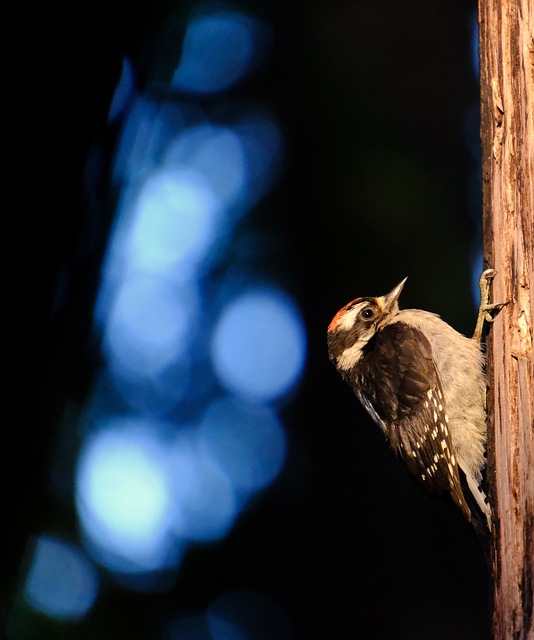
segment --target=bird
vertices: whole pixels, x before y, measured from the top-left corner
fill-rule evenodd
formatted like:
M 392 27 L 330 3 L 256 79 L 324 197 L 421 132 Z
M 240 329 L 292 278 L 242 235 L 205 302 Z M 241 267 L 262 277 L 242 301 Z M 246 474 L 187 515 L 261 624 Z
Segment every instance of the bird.
M 504 304 L 489 304 L 489 290 L 496 271 L 487 268 L 479 279 L 481 297 L 475 330 L 472 338 L 465 337 L 434 313 L 418 309 L 399 309 L 399 298 L 407 280 L 403 279 L 387 294 L 376 297 L 358 297 L 342 307 L 334 316 L 327 329 L 328 356 L 341 376 L 352 389 L 363 406 L 382 431 L 394 453 L 400 456 L 409 471 L 430 493 L 449 494 L 467 521 L 477 528 L 492 529 L 491 510 L 482 485 L 486 456 L 486 384 L 482 340 L 485 323 L 491 323 Z

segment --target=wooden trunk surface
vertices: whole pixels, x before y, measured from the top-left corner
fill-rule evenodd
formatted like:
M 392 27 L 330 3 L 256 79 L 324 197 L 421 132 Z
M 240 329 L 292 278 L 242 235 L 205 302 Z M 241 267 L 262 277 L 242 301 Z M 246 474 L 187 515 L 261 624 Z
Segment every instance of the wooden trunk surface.
M 488 340 L 488 477 L 495 527 L 493 546 L 494 610 L 493 627 L 495 640 L 532 640 L 534 636 L 533 608 L 534 592 L 534 407 L 533 334 L 534 228 L 534 0 L 479 0 L 480 51 L 484 253 L 486 265 L 498 271 L 493 286 L 493 302 L 510 301 L 494 322 Z

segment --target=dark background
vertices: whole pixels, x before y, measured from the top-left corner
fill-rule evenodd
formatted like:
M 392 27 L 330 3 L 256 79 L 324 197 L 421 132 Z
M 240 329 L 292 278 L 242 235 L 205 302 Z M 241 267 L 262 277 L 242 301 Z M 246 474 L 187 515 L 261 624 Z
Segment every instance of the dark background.
M 449 502 L 428 497 L 391 454 L 382 437 L 328 361 L 325 342 L 326 326 L 338 308 L 357 295 L 383 294 L 408 275 L 402 303 L 434 311 L 459 330 L 469 335 L 476 319 L 471 283 L 480 245 L 478 163 L 478 88 L 472 48 L 476 3 L 446 0 L 294 2 L 242 2 L 241 7 L 267 20 L 276 35 L 273 54 L 262 70 L 235 91 L 270 104 L 281 124 L 287 149 L 281 179 L 255 213 L 257 227 L 278 233 L 284 240 L 283 258 L 272 266 L 290 283 L 304 314 L 309 336 L 308 366 L 299 391 L 284 413 L 291 449 L 284 473 L 241 518 L 226 540 L 190 553 L 173 588 L 161 593 L 140 594 L 108 584 L 88 619 L 76 625 L 53 624 L 42 618 L 36 638 L 160 638 L 160 625 L 175 614 L 199 611 L 223 591 L 250 587 L 274 597 L 288 613 L 295 638 L 489 639 L 489 578 L 473 532 Z M 12 165 L 20 231 L 15 231 L 17 288 L 22 297 L 14 322 L 24 328 L 17 368 L 17 421 L 9 427 L 11 439 L 7 504 L 6 605 L 19 587 L 21 557 L 29 536 L 48 528 L 75 529 L 75 513 L 58 506 L 47 492 L 48 453 L 70 398 L 82 403 L 94 372 L 86 352 L 99 267 L 111 221 L 98 205 L 105 192 L 107 169 L 115 133 L 105 120 L 124 56 L 132 58 L 141 82 L 150 74 L 160 33 L 171 12 L 187 10 L 184 3 L 125 3 L 79 5 L 74 9 L 35 9 L 17 21 L 18 40 L 12 51 L 14 75 L 8 94 L 16 124 Z M 99 167 L 88 183 L 88 166 Z

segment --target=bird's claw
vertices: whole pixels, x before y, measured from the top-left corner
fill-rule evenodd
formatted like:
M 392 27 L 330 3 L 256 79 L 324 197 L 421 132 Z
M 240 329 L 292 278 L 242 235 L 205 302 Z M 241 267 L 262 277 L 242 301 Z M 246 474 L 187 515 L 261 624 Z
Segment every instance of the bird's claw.
M 485 322 L 491 324 L 501 309 L 509 303 L 508 301 L 503 303 L 489 303 L 489 294 L 492 282 L 496 274 L 495 269 L 486 269 L 481 275 L 479 280 L 480 296 L 480 302 L 476 326 L 474 331 L 473 338 L 480 342 L 482 338 L 483 327 Z

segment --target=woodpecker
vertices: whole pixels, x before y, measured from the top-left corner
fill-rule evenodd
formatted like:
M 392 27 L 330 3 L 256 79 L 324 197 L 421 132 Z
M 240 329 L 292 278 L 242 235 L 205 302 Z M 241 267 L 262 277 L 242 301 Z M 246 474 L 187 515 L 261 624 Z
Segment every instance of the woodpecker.
M 481 347 L 482 330 L 485 322 L 491 322 L 503 304 L 489 304 L 489 286 L 496 272 L 488 268 L 480 277 L 481 301 L 474 335 L 471 339 L 459 333 L 434 313 L 416 309 L 399 309 L 398 300 L 407 279 L 403 280 L 388 293 L 379 297 L 360 297 L 350 302 L 337 312 L 327 329 L 328 356 L 345 381 L 350 385 L 363 406 L 382 430 L 392 450 L 402 458 L 408 470 L 430 493 L 449 494 L 467 521 L 473 522 L 473 510 L 477 505 L 487 526 L 491 531 L 491 511 L 481 485 L 485 463 L 486 429 L 484 357 Z

